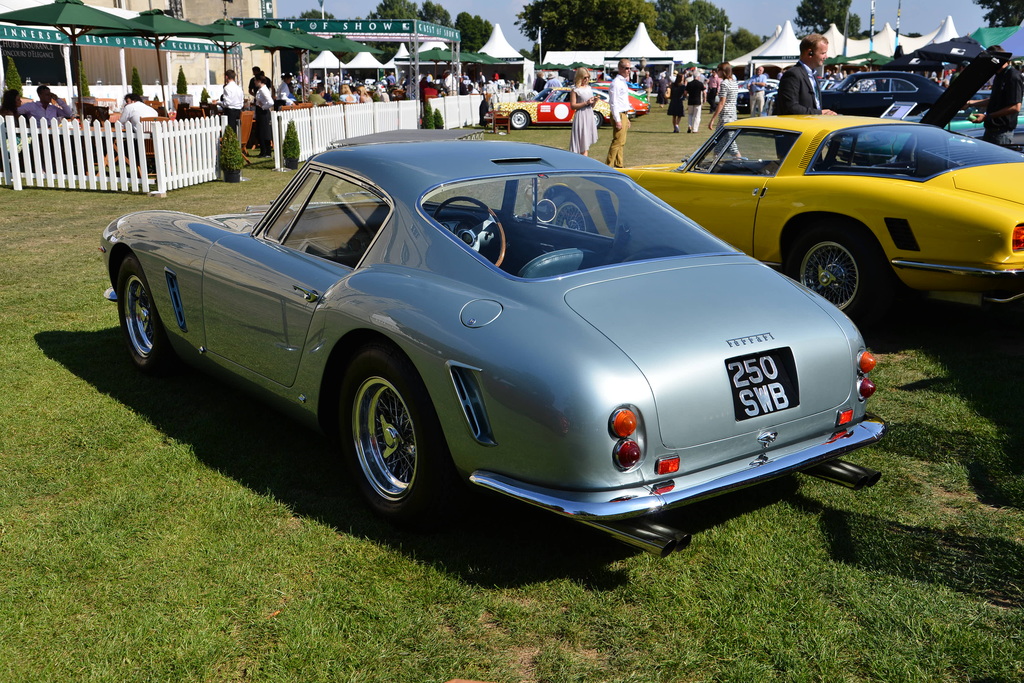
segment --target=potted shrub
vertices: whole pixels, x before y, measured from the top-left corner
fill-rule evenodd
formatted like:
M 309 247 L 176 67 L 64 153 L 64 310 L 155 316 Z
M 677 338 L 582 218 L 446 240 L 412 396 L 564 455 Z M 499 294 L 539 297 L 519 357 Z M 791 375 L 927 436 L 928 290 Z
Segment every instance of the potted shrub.
M 131 89 L 134 94 L 142 96 L 143 94 L 143 85 L 137 68 L 133 66 L 132 70 L 131 85 Z
M 12 89 L 17 90 L 19 94 L 23 94 L 23 83 L 12 57 L 7 56 L 7 64 L 5 74 L 5 90 Z
M 200 100 L 200 105 L 205 105 L 209 104 L 210 95 L 205 87 L 204 87 L 201 93 Z
M 440 130 L 444 130 L 445 126 L 442 111 L 436 108 L 433 113 L 433 128 Z
M 224 182 L 240 182 L 240 174 L 244 163 L 244 159 L 236 133 L 232 126 L 226 126 L 220 142 L 220 166 L 224 173 Z
M 182 67 L 179 67 L 179 72 L 177 78 L 176 89 L 176 93 L 173 97 L 175 109 L 182 105 L 191 106 L 192 102 L 192 96 L 188 94 L 188 84 Z
M 434 129 L 434 119 L 432 107 L 430 106 L 429 101 L 424 100 L 424 109 L 422 125 L 422 129 Z
M 290 121 L 287 127 L 282 146 L 282 155 L 284 159 L 286 167 L 294 170 L 298 168 L 298 164 L 301 153 L 301 149 L 296 127 L 294 121 Z

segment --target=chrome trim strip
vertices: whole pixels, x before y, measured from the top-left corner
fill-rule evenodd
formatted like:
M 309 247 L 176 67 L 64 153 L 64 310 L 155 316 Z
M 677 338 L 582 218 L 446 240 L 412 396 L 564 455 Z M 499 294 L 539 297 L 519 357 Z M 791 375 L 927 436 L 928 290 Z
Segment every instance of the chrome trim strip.
M 491 472 L 477 470 L 469 477 L 472 483 L 496 491 L 555 513 L 581 521 L 622 520 L 696 502 L 803 470 L 879 441 L 887 431 L 886 422 L 869 414 L 864 421 L 849 429 L 844 437 L 831 438 L 826 441 L 761 464 L 686 488 L 677 489 L 661 494 L 652 493 L 651 487 L 642 485 L 627 489 L 597 492 L 575 492 L 546 488 L 522 482 Z
M 1024 269 L 1006 270 L 1000 270 L 938 264 L 900 259 L 892 259 L 891 263 L 894 267 L 943 272 L 960 275 L 1002 277 L 1024 277 Z

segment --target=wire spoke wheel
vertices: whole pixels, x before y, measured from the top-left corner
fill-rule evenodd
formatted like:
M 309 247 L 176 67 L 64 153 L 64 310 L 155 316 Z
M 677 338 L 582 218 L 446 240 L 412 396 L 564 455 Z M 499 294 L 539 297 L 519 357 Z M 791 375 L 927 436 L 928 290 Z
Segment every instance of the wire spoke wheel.
M 417 470 L 417 447 L 413 419 L 404 400 L 393 384 L 381 377 L 370 377 L 364 381 L 357 391 L 353 408 L 353 432 L 358 461 L 368 483 L 378 495 L 389 500 L 399 501 L 407 494 L 413 484 Z
M 143 358 L 148 358 L 153 350 L 154 330 L 150 296 L 143 281 L 137 275 L 131 275 L 125 284 L 124 293 L 126 297 L 124 312 L 128 339 L 134 353 Z
M 845 309 L 856 298 L 860 285 L 860 273 L 856 259 L 847 248 L 836 242 L 823 242 L 816 245 L 805 254 L 800 265 L 800 283 L 821 296 L 840 309 Z

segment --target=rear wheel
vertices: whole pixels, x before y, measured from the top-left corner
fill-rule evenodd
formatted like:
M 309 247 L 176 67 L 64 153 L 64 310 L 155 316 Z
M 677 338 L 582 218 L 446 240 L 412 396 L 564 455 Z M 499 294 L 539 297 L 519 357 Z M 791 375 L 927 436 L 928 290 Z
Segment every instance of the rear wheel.
M 152 291 L 140 263 L 134 254 L 129 254 L 121 264 L 118 273 L 116 290 L 118 313 L 123 336 L 131 359 L 138 369 L 151 374 L 158 374 L 166 371 L 173 365 L 175 357 L 152 295 Z
M 511 128 L 515 130 L 522 130 L 528 127 L 531 122 L 531 118 L 528 112 L 521 110 L 515 110 L 510 115 L 509 119 Z
M 874 240 L 855 229 L 826 226 L 817 226 L 802 234 L 795 242 L 786 259 L 785 273 L 827 300 L 860 324 L 866 325 L 881 319 L 888 310 L 894 297 L 896 286 L 895 278 L 885 259 L 884 253 Z
M 375 342 L 363 348 L 352 362 L 342 383 L 339 420 L 342 448 L 361 493 L 373 511 L 393 522 L 421 528 L 435 526 L 449 518 L 455 510 L 461 488 L 437 416 L 425 387 L 412 363 L 394 346 Z
M 605 122 L 604 116 L 598 111 L 594 110 L 593 115 L 595 119 L 596 125 L 597 128 L 601 128 Z

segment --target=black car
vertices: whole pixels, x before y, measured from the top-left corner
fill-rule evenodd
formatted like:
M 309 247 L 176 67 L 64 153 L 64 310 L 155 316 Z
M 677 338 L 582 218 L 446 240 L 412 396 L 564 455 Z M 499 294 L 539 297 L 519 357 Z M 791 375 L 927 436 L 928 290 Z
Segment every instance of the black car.
M 833 87 L 821 93 L 822 107 L 841 114 L 879 117 L 895 102 L 909 102 L 918 103 L 915 112 L 919 113 L 933 105 L 946 90 L 926 77 L 917 74 L 897 71 L 855 72 Z

